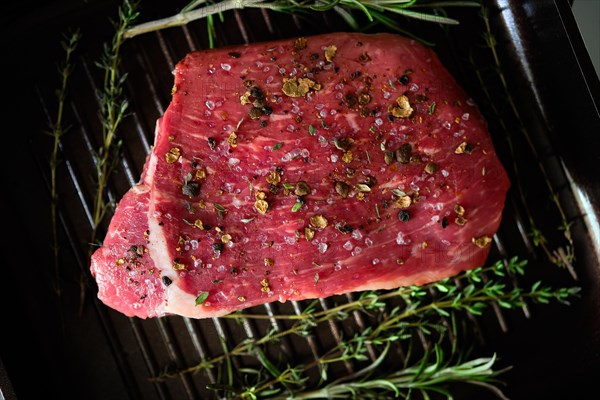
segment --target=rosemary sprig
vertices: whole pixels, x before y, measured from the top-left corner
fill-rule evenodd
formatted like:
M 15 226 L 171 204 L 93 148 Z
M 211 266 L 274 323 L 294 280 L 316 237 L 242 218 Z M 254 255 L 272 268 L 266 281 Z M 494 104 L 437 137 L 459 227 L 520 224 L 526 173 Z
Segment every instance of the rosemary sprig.
M 209 40 L 213 39 L 212 16 L 236 9 L 259 8 L 288 13 L 322 12 L 332 10 L 336 11 L 350 26 L 358 30 L 359 24 L 353 14 L 356 10 L 363 13 L 370 22 L 380 22 L 389 27 L 400 29 L 399 23 L 392 18 L 388 18 L 386 14 L 394 14 L 413 19 L 443 24 L 458 24 L 457 20 L 434 13 L 420 10 L 425 8 L 466 7 L 479 7 L 479 3 L 475 1 L 442 1 L 434 2 L 418 0 L 304 0 L 298 1 L 276 0 L 227 0 L 219 1 L 193 0 L 178 13 L 169 17 L 143 23 L 129 28 L 124 35 L 128 38 L 150 32 L 167 28 L 185 25 L 196 20 L 208 18 Z
M 52 123 L 51 127 L 51 135 L 53 139 L 52 151 L 50 157 L 50 194 L 51 200 L 50 204 L 51 224 L 51 241 L 54 270 L 54 288 L 56 295 L 60 298 L 62 291 L 60 280 L 60 275 L 59 258 L 60 248 L 58 236 L 58 202 L 57 171 L 60 160 L 59 153 L 61 139 L 67 130 L 64 124 L 63 119 L 65 104 L 67 93 L 67 84 L 74 67 L 71 60 L 81 37 L 80 31 L 75 31 L 64 35 L 61 45 L 65 53 L 65 58 L 62 65 L 58 68 L 61 79 L 61 85 L 57 92 L 57 97 L 58 105 L 55 119 Z
M 340 341 L 312 363 L 289 367 L 280 374 L 273 373 L 274 367 L 264 368 L 271 372 L 256 384 L 246 388 L 248 398 L 257 398 L 261 389 L 270 391 L 290 374 L 301 375 L 318 366 L 325 381 L 327 365 L 354 360 L 360 362 L 367 359 L 367 344 L 377 346 L 385 355 L 387 346 L 410 342 L 417 332 L 439 341 L 447 333 L 441 318 L 455 320 L 468 314 L 481 315 L 490 305 L 495 303 L 504 308 L 522 307 L 527 300 L 545 304 L 552 300 L 568 304 L 570 299 L 578 294 L 579 287 L 553 289 L 537 282 L 527 289 L 509 286 L 504 280 L 508 275 L 524 275 L 527 262 L 514 257 L 505 263 L 500 261 L 488 267 L 465 271 L 457 276 L 421 286 L 402 287 L 396 290 L 385 292 L 364 291 L 357 300 L 319 311 L 316 306 L 318 302 L 311 302 L 300 315 L 273 315 L 251 314 L 241 312 L 228 315 L 222 318 L 246 319 L 250 318 L 288 320 L 294 323 L 289 328 L 277 331 L 271 330 L 262 337 L 243 341 L 232 347 L 225 354 L 206 359 L 188 368 L 164 373 L 154 379 L 160 380 L 172 378 L 183 374 L 194 373 L 210 368 L 223 367 L 231 357 L 243 356 L 259 358 L 256 351 L 276 343 L 286 336 L 294 334 L 305 336 L 310 335 L 315 327 L 327 321 L 344 321 L 357 312 L 369 314 L 379 310 L 377 323 L 355 333 L 351 338 Z M 403 388 L 419 388 L 413 381 L 416 371 L 406 367 L 384 376 L 376 377 L 372 374 L 354 377 L 352 383 L 330 383 L 328 394 L 347 393 L 343 387 L 351 387 L 358 392 L 364 391 L 380 384 L 395 392 Z M 424 390 L 434 383 L 448 383 L 442 378 L 447 371 L 461 371 L 465 373 L 452 376 L 458 381 L 471 381 L 479 367 L 491 359 L 466 361 L 458 360 L 454 363 L 445 363 L 443 368 L 438 360 L 433 368 L 426 356 L 418 371 L 431 371 L 421 383 Z M 308 398 L 324 394 L 325 386 L 306 397 L 302 397 L 295 391 L 280 385 L 279 389 L 298 398 Z M 493 383 L 482 379 L 479 383 L 484 386 L 494 387 Z M 489 371 L 489 364 L 484 375 L 490 378 L 498 375 Z M 241 389 L 227 386 L 236 393 Z
M 428 352 L 414 365 L 374 377 L 368 375 L 373 371 L 370 366 L 351 376 L 352 380 L 342 379 L 327 385 L 323 388 L 285 396 L 274 397 L 274 399 L 318 399 L 355 398 L 359 396 L 365 398 L 379 398 L 386 395 L 395 398 L 408 396 L 412 392 L 418 392 L 424 398 L 429 398 L 429 394 L 440 394 L 451 400 L 452 396 L 447 386 L 449 384 L 459 382 L 482 386 L 490 391 L 501 399 L 507 399 L 502 392 L 494 383 L 495 378 L 505 370 L 497 371 L 493 369 L 496 359 L 496 355 L 464 361 L 455 357 L 446 358 L 442 346 L 436 343 L 432 351 Z M 373 364 L 377 365 L 381 363 L 380 358 Z M 388 346 L 381 356 L 386 356 Z M 430 360 L 434 354 L 434 359 Z

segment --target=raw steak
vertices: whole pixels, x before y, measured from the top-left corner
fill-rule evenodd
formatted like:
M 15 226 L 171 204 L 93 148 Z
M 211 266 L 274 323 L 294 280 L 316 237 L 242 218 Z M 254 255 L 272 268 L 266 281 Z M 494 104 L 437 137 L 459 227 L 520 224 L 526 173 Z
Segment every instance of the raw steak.
M 483 116 L 431 50 L 411 40 L 392 34 L 337 33 L 190 53 L 177 65 L 171 103 L 157 124 L 155 142 L 140 182 L 120 200 L 102 247 L 93 254 L 91 266 L 103 303 L 129 316 L 146 317 L 177 315 L 199 318 L 218 316 L 268 302 L 324 297 L 354 291 L 392 288 L 435 281 L 485 263 L 491 240 L 498 227 L 510 181 L 496 155 Z

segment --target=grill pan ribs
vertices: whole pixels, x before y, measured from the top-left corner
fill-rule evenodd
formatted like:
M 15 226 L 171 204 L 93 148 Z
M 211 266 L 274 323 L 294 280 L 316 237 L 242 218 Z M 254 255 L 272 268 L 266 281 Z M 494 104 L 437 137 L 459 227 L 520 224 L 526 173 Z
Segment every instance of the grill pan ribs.
M 171 104 L 157 123 L 154 146 L 148 156 L 140 182 L 120 199 L 103 244 L 92 256 L 91 268 L 102 302 L 126 315 L 143 318 L 177 315 L 199 318 L 218 316 L 268 302 L 316 298 L 369 289 L 389 289 L 438 280 L 486 263 L 492 237 L 499 227 L 509 181 L 493 147 L 484 118 L 433 51 L 412 40 L 393 34 L 338 33 L 192 52 L 176 66 Z

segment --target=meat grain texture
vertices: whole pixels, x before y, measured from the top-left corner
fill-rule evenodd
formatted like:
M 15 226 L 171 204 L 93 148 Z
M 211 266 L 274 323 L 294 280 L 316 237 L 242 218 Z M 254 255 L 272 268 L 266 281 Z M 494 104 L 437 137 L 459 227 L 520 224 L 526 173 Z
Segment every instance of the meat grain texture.
M 431 50 L 414 41 L 394 34 L 337 33 L 189 53 L 175 68 L 171 104 L 157 123 L 155 142 L 140 181 L 120 200 L 102 247 L 92 255 L 91 266 L 103 303 L 127 315 L 143 318 L 176 315 L 198 318 L 218 316 L 268 302 L 325 297 L 349 292 L 424 284 L 485 264 L 492 237 L 499 227 L 509 181 L 492 145 L 484 117 Z

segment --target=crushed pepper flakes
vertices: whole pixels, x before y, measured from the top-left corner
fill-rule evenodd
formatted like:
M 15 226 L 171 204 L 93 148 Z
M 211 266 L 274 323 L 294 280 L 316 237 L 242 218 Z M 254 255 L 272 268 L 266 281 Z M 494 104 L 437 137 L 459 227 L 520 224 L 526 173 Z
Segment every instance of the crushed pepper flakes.
M 307 183 L 303 181 L 299 181 L 296 185 L 294 190 L 294 194 L 297 196 L 306 196 L 306 195 L 310 194 L 311 190 L 310 186 Z
M 246 91 L 245 93 L 240 96 L 240 101 L 241 105 L 251 104 L 250 98 L 251 94 L 250 91 Z
M 342 197 L 347 199 L 350 189 L 349 185 L 346 183 L 341 181 L 337 181 L 334 185 L 335 191 Z
M 231 241 L 232 238 L 231 235 L 227 234 L 223 234 L 221 238 L 221 242 L 225 244 Z
M 254 204 L 254 207 L 259 213 L 264 215 L 268 211 L 269 205 L 267 201 L 265 200 L 266 196 L 265 192 L 259 191 L 258 191 L 255 196 L 256 200 Z
M 117 266 L 121 266 L 121 265 L 125 264 L 126 261 L 125 258 L 120 258 L 118 259 L 117 259 L 115 263 Z
M 206 177 L 206 171 L 202 169 L 197 169 L 195 173 L 195 178 L 198 179 L 205 179 Z
M 186 269 L 186 268 L 185 264 L 177 262 L 174 262 L 173 265 L 173 269 L 178 271 Z
M 165 154 L 165 158 L 166 162 L 171 164 L 176 162 L 179 158 L 181 154 L 181 150 L 177 147 L 173 147 Z
M 480 248 L 484 248 L 491 243 L 492 239 L 488 236 L 484 235 L 485 236 L 477 237 L 478 238 L 473 237 L 472 240 L 473 244 Z
M 276 170 L 274 170 L 270 172 L 271 173 L 267 176 L 266 180 L 268 183 L 276 185 L 280 183 L 281 181 L 281 177 L 280 173 Z
M 402 195 L 404 196 L 400 196 L 395 202 L 395 207 L 398 208 L 404 209 L 409 207 L 412 203 L 412 199 L 411 197 L 407 195 Z
M 463 216 L 465 213 L 465 209 L 462 205 L 458 204 L 456 204 L 454 208 L 455 213 L 459 215 L 459 216 Z
M 337 47 L 335 45 L 331 45 L 325 48 L 325 57 L 326 61 L 331 62 L 335 56 L 337 51 Z
M 438 165 L 432 162 L 428 162 L 425 166 L 424 171 L 429 174 L 433 174 L 438 171 Z
M 370 103 L 371 101 L 371 96 L 367 93 L 361 93 L 358 98 L 358 103 L 361 105 L 366 105 Z
M 237 147 L 237 135 L 235 132 L 231 132 L 227 140 L 227 142 L 230 146 L 234 148 Z
M 302 97 L 306 95 L 311 89 L 317 91 L 321 89 L 321 85 L 313 80 L 308 78 L 298 78 L 294 77 L 292 78 L 283 78 L 283 84 L 282 89 L 283 93 L 290 97 Z
M 199 219 L 196 219 L 194 222 L 193 226 L 196 228 L 201 229 L 199 230 L 204 230 L 204 226 L 203 222 Z
M 408 97 L 403 95 L 396 99 L 396 105 L 389 105 L 388 110 L 394 117 L 401 118 L 407 118 L 411 116 L 414 111 L 410 104 Z
M 304 230 L 304 235 L 307 241 L 311 241 L 314 238 L 315 232 L 313 229 L 306 227 Z
M 316 228 L 321 229 L 327 227 L 328 223 L 327 219 L 322 215 L 320 214 L 316 214 L 310 218 L 310 225 Z
M 307 46 L 308 40 L 304 37 L 298 37 L 294 42 L 294 49 L 297 50 L 302 50 L 306 48 Z
M 345 151 L 341 158 L 342 161 L 347 164 L 352 162 L 354 158 L 353 154 L 351 150 Z
M 471 154 L 473 150 L 473 146 L 464 141 L 455 149 L 454 153 L 457 154 Z
M 267 293 L 271 291 L 270 285 L 267 279 L 265 278 L 263 278 L 260 283 L 261 283 L 261 291 L 265 293 Z

